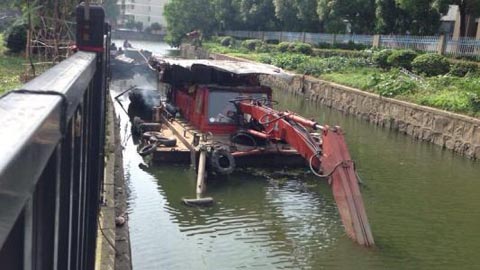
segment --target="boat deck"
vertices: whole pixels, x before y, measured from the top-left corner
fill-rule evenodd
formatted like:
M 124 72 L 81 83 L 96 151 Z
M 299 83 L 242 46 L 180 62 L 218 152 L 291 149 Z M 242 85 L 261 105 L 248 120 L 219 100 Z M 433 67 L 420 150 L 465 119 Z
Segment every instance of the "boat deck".
M 170 138 L 175 137 L 178 144 L 174 147 L 168 147 L 161 145 L 157 147 L 153 154 L 153 161 L 160 163 L 170 163 L 189 164 L 193 161 L 195 164 L 201 147 L 214 147 L 223 146 L 230 150 L 235 159 L 237 166 L 267 166 L 272 167 L 297 166 L 305 166 L 305 160 L 294 150 L 286 144 L 279 143 L 277 144 L 270 144 L 263 146 L 253 146 L 236 144 L 231 142 L 229 134 L 221 135 L 215 135 L 202 133 L 187 122 L 180 119 L 169 121 L 163 118 L 161 132 L 163 136 Z M 193 145 L 195 134 L 199 137 L 199 144 L 196 146 Z

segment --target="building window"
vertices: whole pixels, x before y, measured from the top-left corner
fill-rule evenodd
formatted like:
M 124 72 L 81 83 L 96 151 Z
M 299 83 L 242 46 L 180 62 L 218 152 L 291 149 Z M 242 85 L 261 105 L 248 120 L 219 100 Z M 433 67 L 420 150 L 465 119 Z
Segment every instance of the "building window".
M 149 23 L 151 19 L 150 16 L 148 16 L 147 20 Z

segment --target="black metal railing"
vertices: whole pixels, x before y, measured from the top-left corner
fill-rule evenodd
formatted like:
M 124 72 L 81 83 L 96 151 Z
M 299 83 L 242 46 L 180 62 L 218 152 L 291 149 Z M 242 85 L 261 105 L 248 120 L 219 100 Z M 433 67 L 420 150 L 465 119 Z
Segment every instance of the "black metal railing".
M 103 9 L 92 6 L 90 12 L 92 19 L 86 20 L 82 12 L 84 7 L 77 7 L 77 28 L 81 35 L 77 37 L 77 46 L 82 50 L 50 69 L 40 76 L 26 84 L 19 90 L 11 91 L 0 99 L 0 269 L 93 269 L 94 265 L 98 215 L 104 170 L 105 108 L 110 33 L 109 28 L 104 22 Z

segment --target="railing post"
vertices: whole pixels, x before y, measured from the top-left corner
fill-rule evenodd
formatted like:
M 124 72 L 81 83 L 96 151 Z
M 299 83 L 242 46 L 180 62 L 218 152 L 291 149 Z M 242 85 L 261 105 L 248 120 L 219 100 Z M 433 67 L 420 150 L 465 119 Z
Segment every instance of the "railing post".
M 379 34 L 375 34 L 373 37 L 372 47 L 375 48 L 379 48 L 380 46 L 381 36 Z
M 476 56 L 477 54 L 477 59 L 478 59 L 480 52 L 480 20 L 479 20 L 477 28 L 476 36 L 476 40 L 475 51 L 474 49 Z
M 104 37 L 106 33 L 105 24 L 105 10 L 100 6 L 96 5 L 86 6 L 82 3 L 76 8 L 77 28 L 77 47 L 83 51 L 93 52 L 97 54 L 96 61 L 96 70 L 92 82 L 92 86 L 86 102 L 90 108 L 86 122 L 88 130 L 87 134 L 89 143 L 87 146 L 87 181 L 85 189 L 86 193 L 85 200 L 85 209 L 81 209 L 82 213 L 86 218 L 84 230 L 85 239 L 79 239 L 84 242 L 79 259 L 83 269 L 93 269 L 94 267 L 99 205 L 100 201 L 101 185 L 103 181 L 104 161 L 105 123 L 105 110 L 106 82 L 105 78 L 106 66 L 105 52 L 110 44 L 104 45 Z
M 302 42 L 305 43 L 306 38 L 306 34 L 304 31 L 302 34 Z
M 477 24 L 476 39 L 476 40 L 480 40 L 480 19 L 479 22 Z
M 446 36 L 443 34 L 439 36 L 439 38 L 437 46 L 437 53 L 441 55 L 444 55 L 446 50 Z

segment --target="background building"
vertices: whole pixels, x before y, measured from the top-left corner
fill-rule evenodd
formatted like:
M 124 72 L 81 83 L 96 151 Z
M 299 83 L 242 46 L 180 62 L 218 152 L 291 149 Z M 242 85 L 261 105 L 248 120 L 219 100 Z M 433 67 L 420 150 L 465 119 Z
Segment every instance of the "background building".
M 120 21 L 119 24 L 126 26 L 128 22 L 132 22 L 132 21 L 137 23 L 141 22 L 143 26 L 143 29 L 150 27 L 153 23 L 157 23 L 161 25 L 163 30 L 165 29 L 166 25 L 166 20 L 163 15 L 164 7 L 168 0 L 123 0 L 119 3 L 121 11 Z

